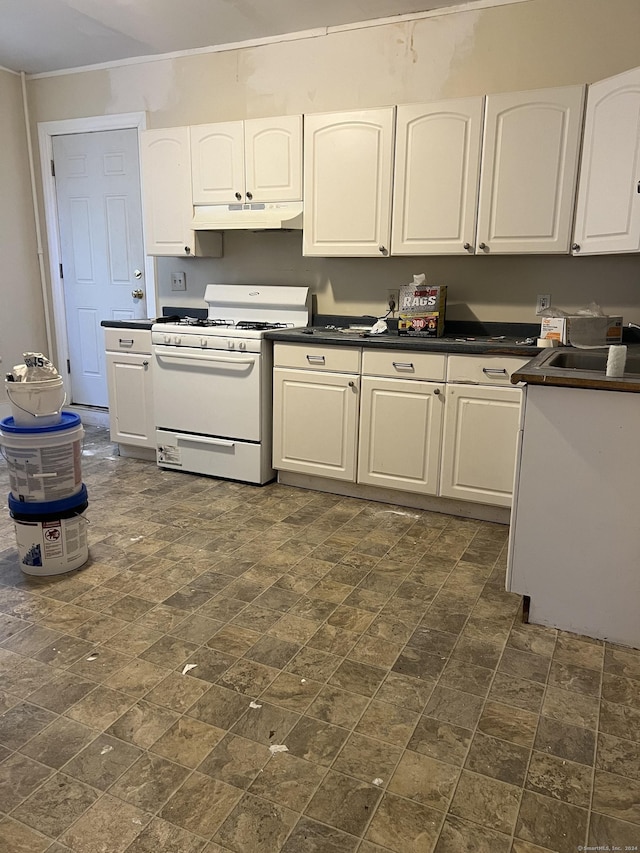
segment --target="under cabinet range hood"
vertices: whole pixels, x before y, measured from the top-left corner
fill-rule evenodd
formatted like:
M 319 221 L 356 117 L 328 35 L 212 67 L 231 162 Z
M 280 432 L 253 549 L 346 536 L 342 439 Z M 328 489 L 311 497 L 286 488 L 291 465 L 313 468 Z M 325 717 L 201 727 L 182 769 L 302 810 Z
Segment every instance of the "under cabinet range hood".
M 303 202 L 281 202 L 279 203 L 238 203 L 223 205 L 195 205 L 194 210 L 194 216 L 191 227 L 195 230 L 275 230 L 302 229 L 303 223 Z

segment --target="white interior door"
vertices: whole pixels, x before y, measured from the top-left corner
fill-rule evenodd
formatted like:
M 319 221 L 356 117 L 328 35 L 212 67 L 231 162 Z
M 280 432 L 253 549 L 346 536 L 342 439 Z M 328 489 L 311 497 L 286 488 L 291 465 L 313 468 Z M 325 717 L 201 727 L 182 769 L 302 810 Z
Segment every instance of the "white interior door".
M 70 383 L 72 403 L 108 407 L 104 345 L 100 324 L 102 319 L 129 319 L 147 317 L 137 129 L 126 129 L 55 136 L 53 140 L 53 151 L 70 370 Z M 143 296 L 135 296 L 133 291 L 141 291 Z

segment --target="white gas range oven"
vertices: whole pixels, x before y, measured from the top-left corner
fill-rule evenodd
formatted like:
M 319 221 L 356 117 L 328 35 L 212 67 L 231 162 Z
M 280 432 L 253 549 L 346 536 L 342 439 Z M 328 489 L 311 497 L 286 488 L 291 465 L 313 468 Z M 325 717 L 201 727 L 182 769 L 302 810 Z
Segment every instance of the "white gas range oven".
M 211 285 L 206 286 L 207 319 L 186 318 L 178 322 L 156 323 L 152 326 L 154 407 L 158 466 L 262 485 L 276 477 L 271 465 L 272 409 L 272 345 L 264 337 L 265 331 L 275 328 L 305 326 L 309 321 L 309 288 L 293 286 Z

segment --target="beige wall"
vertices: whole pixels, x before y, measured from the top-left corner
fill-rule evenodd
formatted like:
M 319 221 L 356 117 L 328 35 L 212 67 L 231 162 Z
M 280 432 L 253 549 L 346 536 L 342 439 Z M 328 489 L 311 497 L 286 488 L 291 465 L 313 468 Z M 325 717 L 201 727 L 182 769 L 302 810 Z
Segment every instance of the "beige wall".
M 594 81 L 640 64 L 640 2 L 634 0 L 529 0 L 509 5 L 443 15 L 410 22 L 339 32 L 315 38 L 31 80 L 29 91 L 33 122 L 146 109 L 150 128 L 279 114 L 336 110 Z M 449 317 L 532 321 L 536 293 L 552 293 L 554 304 L 571 309 L 596 299 L 604 309 L 640 323 L 640 259 L 634 256 L 606 258 L 494 257 L 323 260 L 302 258 L 299 234 L 226 234 L 223 260 L 162 260 L 158 262 L 160 304 L 201 303 L 206 282 L 304 283 L 313 286 L 319 311 L 381 314 L 387 289 L 409 282 L 413 273 L 426 272 L 428 281 L 449 285 Z M 187 270 L 188 291 L 176 300 L 169 291 L 169 273 L 176 268 Z
M 44 319 L 35 234 L 20 77 L 14 74 L 0 70 L 0 171 L 0 257 L 2 261 L 2 272 L 0 276 L 0 351 L 2 376 L 15 364 L 20 362 L 24 351 L 46 351 Z M 3 381 L 0 393 L 0 404 L 6 400 Z

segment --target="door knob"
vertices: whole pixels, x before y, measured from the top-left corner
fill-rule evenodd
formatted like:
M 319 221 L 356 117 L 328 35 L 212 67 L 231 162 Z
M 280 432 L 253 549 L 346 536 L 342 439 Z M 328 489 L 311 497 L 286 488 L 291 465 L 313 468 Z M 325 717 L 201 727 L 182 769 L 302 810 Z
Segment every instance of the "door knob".
M 142 271 L 139 269 L 135 269 L 134 272 L 134 278 L 138 280 L 142 278 Z
M 141 299 L 144 297 L 144 293 L 142 289 L 136 289 L 132 291 L 132 297 L 135 299 Z

